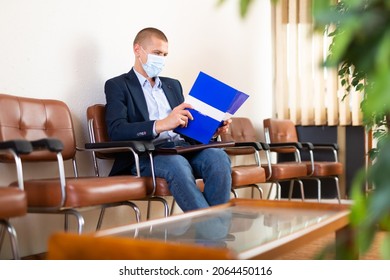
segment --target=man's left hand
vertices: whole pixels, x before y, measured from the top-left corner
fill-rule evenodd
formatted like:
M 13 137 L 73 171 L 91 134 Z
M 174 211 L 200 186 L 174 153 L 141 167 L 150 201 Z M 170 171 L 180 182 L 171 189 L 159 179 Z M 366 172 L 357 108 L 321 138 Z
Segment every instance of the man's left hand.
M 227 133 L 229 129 L 230 123 L 233 121 L 230 119 L 224 121 L 222 126 L 219 127 L 214 135 L 215 137 L 219 135 Z

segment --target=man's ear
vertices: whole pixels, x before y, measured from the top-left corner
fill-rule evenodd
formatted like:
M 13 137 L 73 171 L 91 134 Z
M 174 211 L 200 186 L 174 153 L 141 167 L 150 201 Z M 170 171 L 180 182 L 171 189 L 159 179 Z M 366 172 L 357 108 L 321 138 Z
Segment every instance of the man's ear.
M 141 53 L 140 54 L 141 50 L 141 46 L 139 44 L 135 44 L 133 47 L 134 54 L 138 57 L 140 57 Z

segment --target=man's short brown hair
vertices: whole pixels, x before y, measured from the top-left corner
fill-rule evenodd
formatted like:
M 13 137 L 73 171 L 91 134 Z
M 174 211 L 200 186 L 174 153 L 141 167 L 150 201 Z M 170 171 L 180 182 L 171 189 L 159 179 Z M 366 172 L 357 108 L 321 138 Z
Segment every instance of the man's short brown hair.
M 155 37 L 162 40 L 166 42 L 168 42 L 168 40 L 164 33 L 160 30 L 156 28 L 150 27 L 146 28 L 145 28 L 140 31 L 139 31 L 134 40 L 133 45 L 137 44 L 141 45 L 143 43 L 148 39 L 152 37 Z

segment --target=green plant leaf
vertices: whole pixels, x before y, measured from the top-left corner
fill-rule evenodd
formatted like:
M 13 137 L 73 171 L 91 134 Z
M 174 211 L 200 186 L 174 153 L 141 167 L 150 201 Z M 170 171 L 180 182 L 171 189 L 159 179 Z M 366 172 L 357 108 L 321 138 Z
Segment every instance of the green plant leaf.
M 353 182 L 352 183 L 351 194 L 351 198 L 354 202 L 351 208 L 351 212 L 350 217 L 351 225 L 356 227 L 363 223 L 364 218 L 367 216 L 367 201 L 366 197 L 362 192 L 362 185 L 364 185 L 366 176 L 365 170 L 361 169 L 354 178 Z
M 332 51 L 325 64 L 328 66 L 336 66 L 342 61 L 346 54 L 348 48 L 355 34 L 359 29 L 362 24 L 353 17 L 344 22 L 341 32 L 334 36 L 334 42 L 333 46 Z
M 250 5 L 253 3 L 253 0 L 240 0 L 240 14 L 242 18 L 245 18 L 249 10 Z
M 383 241 L 382 242 L 381 250 L 380 251 L 383 259 L 390 260 L 390 232 L 388 233 L 387 233 Z

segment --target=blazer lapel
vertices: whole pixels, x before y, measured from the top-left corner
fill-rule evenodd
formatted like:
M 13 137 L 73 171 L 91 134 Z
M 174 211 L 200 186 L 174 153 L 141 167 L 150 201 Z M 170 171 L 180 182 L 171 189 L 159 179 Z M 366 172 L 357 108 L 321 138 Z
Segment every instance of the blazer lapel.
M 149 115 L 147 105 L 142 88 L 136 75 L 133 70 L 132 68 L 126 77 L 126 83 L 129 90 L 129 92 L 132 97 L 134 101 L 134 102 L 139 109 L 142 115 L 145 120 L 149 120 Z
M 179 105 L 181 103 L 174 91 L 173 87 L 168 81 L 164 80 L 163 82 L 162 80 L 162 88 L 172 109 Z

